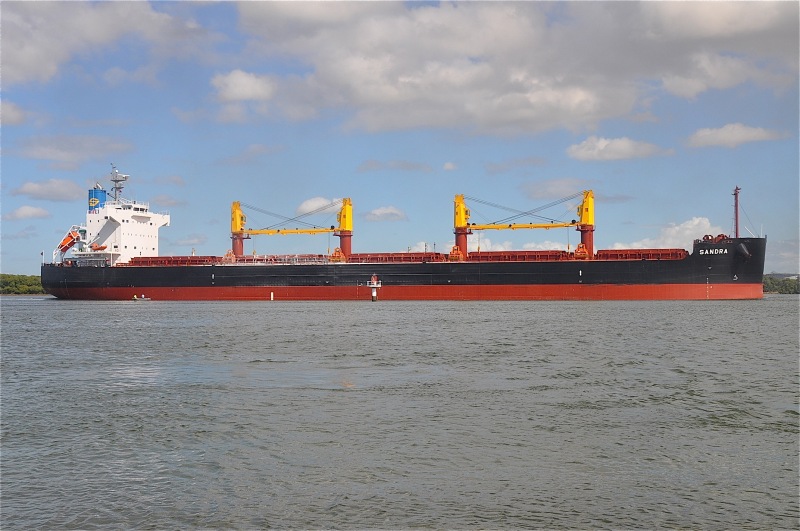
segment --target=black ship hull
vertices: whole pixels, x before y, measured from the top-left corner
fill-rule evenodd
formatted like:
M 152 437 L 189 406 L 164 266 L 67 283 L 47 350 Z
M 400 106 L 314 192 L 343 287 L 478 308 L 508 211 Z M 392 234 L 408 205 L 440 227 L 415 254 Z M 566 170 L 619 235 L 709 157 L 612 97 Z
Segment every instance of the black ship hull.
M 378 298 L 382 300 L 597 300 L 748 299 L 761 298 L 766 238 L 728 238 L 721 242 L 697 241 L 692 253 L 681 259 L 604 259 L 553 261 L 455 261 L 407 263 L 397 262 L 280 264 L 214 263 L 202 265 L 161 265 L 100 267 L 73 265 L 43 265 L 41 271 L 42 285 L 47 292 L 59 298 L 123 300 L 144 296 L 154 300 L 366 300 Z

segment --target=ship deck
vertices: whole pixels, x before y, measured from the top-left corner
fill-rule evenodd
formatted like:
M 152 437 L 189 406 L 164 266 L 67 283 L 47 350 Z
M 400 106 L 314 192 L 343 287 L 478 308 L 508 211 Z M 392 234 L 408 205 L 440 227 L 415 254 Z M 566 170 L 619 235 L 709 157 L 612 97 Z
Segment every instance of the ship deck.
M 327 264 L 340 263 L 326 255 L 318 254 L 294 254 L 292 255 L 249 255 L 237 257 L 201 256 L 181 256 L 137 257 L 132 259 L 127 263 L 117 264 L 118 267 L 151 267 L 225 265 L 280 265 Z M 461 262 L 553 262 L 586 261 L 567 251 L 552 250 L 554 251 L 481 251 L 470 253 L 468 259 Z M 449 262 L 453 261 L 449 254 L 428 252 L 410 252 L 408 253 L 353 253 L 346 262 L 352 264 L 423 263 Z M 622 249 L 620 250 L 599 250 L 593 260 L 598 261 L 664 260 L 684 260 L 690 255 L 685 249 Z

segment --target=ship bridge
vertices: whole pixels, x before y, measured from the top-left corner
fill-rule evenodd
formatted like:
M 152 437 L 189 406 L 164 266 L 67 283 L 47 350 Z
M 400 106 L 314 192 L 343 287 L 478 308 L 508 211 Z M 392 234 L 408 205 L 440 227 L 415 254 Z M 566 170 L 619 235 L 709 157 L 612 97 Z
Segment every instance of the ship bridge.
M 148 203 L 139 202 L 121 197 L 122 184 L 129 176 L 119 173 L 113 165 L 111 179 L 114 184 L 111 195 L 99 183 L 88 191 L 88 206 L 85 225 L 73 225 L 53 252 L 53 262 L 58 263 L 64 262 L 68 252 L 76 262 L 88 265 L 105 265 L 110 266 L 127 262 L 136 257 L 153 257 L 159 254 L 158 232 L 161 227 L 168 226 L 170 222 L 170 213 L 157 213 L 151 211 Z

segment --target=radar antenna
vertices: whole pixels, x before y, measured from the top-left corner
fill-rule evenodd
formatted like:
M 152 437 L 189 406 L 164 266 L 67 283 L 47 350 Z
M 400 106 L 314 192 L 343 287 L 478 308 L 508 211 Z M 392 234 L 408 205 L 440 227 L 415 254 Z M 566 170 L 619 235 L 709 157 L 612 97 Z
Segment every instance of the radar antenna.
M 111 163 L 112 169 L 110 180 L 114 183 L 113 190 L 113 197 L 115 201 L 118 201 L 121 196 L 121 192 L 124 187 L 123 183 L 129 179 L 129 175 L 122 174 L 118 171 L 113 163 Z

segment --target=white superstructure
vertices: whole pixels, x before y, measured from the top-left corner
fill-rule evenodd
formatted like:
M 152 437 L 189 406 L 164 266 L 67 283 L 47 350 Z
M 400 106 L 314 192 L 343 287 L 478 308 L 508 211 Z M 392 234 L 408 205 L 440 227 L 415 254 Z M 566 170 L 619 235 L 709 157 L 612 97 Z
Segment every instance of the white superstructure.
M 169 225 L 170 217 L 168 213 L 155 213 L 150 211 L 149 204 L 121 198 L 122 183 L 128 179 L 127 175 L 121 174 L 114 168 L 110 179 L 115 183 L 111 197 L 99 184 L 89 191 L 88 207 L 85 224 L 72 226 L 53 253 L 53 262 L 60 263 L 70 260 L 100 266 L 110 266 L 126 262 L 135 257 L 150 257 L 159 255 L 158 232 L 161 227 Z

